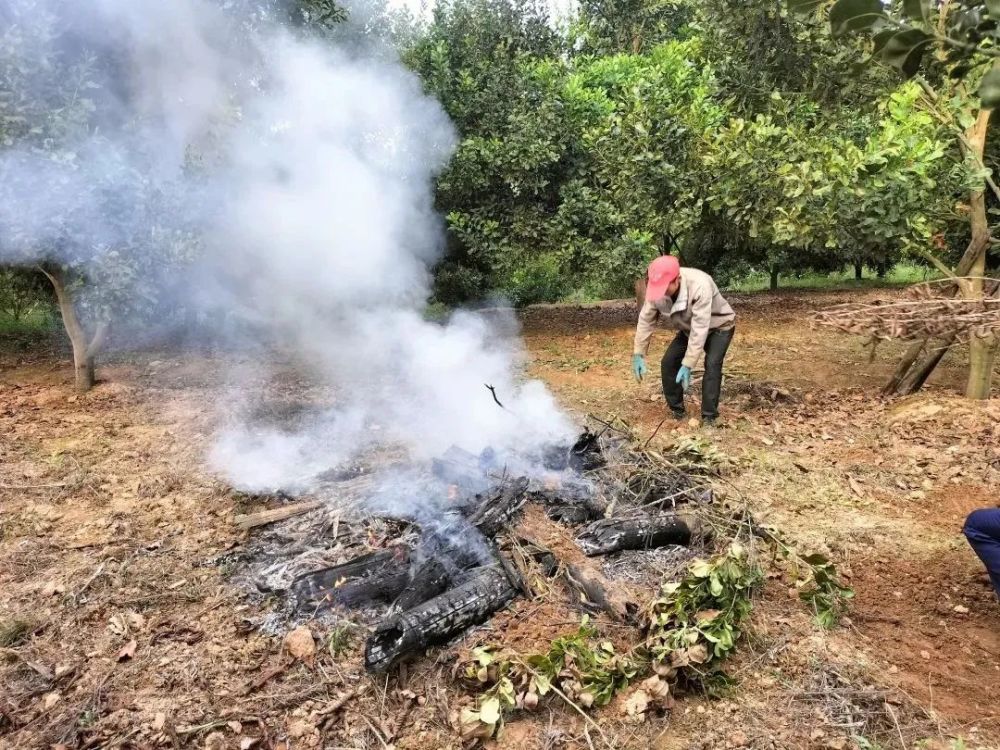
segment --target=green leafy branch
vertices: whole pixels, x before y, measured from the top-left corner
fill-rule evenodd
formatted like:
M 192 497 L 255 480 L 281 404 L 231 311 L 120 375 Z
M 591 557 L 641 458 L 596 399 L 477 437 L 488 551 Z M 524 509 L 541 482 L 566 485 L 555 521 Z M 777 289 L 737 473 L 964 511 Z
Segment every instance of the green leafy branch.
M 502 724 L 504 714 L 517 709 L 534 710 L 541 699 L 554 692 L 579 710 L 605 705 L 641 676 L 652 674 L 642 685 L 665 706 L 670 700 L 669 681 L 699 682 L 709 676 L 736 646 L 742 626 L 752 610 L 752 594 L 764 577 L 760 568 L 742 545 L 734 542 L 727 551 L 708 560 L 694 560 L 682 581 L 664 584 L 659 597 L 650 605 L 645 641 L 621 655 L 610 641 L 602 639 L 586 618 L 576 633 L 556 639 L 546 653 L 529 655 L 507 654 L 487 645 L 472 650 L 471 658 L 461 666 L 465 677 L 476 686 L 489 686 L 478 696 L 475 708 L 464 709 L 459 718 L 463 737 L 491 737 Z
M 799 592 L 799 597 L 810 605 L 814 613 L 814 619 L 822 628 L 832 629 L 846 613 L 848 601 L 854 597 L 854 590 L 840 581 L 834 564 L 821 554 L 812 554 L 800 559 L 809 567 L 811 575 Z
M 817 625 L 826 629 L 832 629 L 847 612 L 849 602 L 855 595 L 854 590 L 841 581 L 835 565 L 824 554 L 815 553 L 803 556 L 775 530 L 755 525 L 754 532 L 771 543 L 779 554 L 794 565 L 800 599 L 810 605 Z

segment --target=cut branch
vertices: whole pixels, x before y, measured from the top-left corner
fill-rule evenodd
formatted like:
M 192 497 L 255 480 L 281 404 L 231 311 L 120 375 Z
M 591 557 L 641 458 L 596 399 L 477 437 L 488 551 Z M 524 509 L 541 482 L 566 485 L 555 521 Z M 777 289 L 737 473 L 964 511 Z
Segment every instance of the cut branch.
M 570 586 L 584 596 L 587 602 L 591 603 L 601 610 L 609 614 L 618 621 L 631 621 L 638 610 L 637 606 L 634 602 L 630 602 L 624 593 L 588 563 L 566 565 L 566 579 Z
M 237 515 L 234 520 L 237 527 L 242 530 L 246 530 L 273 523 L 306 513 L 321 507 L 322 503 L 318 501 L 309 501 L 242 515 Z

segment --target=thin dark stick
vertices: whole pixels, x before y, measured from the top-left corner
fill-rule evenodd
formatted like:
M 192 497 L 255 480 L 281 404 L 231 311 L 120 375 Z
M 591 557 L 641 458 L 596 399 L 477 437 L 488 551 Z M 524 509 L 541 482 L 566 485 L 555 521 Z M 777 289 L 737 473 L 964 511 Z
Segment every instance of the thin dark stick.
M 591 413 L 588 413 L 587 417 L 603 425 L 605 429 L 601 434 L 605 431 L 609 429 L 626 437 L 629 437 L 629 433 L 622 429 L 614 426 L 609 422 L 602 419 Z
M 667 418 L 666 415 L 660 422 L 650 436 L 645 442 L 640 450 L 645 450 L 656 435 L 661 427 L 666 422 Z
M 490 391 L 495 402 L 501 409 L 505 408 L 498 398 L 496 392 L 495 387 L 488 384 L 484 384 L 486 388 Z

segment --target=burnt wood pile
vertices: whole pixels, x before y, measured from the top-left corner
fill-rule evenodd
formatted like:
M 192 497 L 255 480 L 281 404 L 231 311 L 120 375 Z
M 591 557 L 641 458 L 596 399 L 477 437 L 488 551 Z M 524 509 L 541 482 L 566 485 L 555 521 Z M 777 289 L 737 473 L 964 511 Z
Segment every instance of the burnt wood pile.
M 563 562 L 549 549 L 515 532 L 526 502 L 542 504 L 551 519 L 580 528 L 577 541 L 585 556 L 605 555 L 621 550 L 640 550 L 669 545 L 688 545 L 699 536 L 699 525 L 690 518 L 654 507 L 612 508 L 593 491 L 593 475 L 604 463 L 598 436 L 586 431 L 572 447 L 547 451 L 540 462 L 559 479 L 548 486 L 542 481 L 507 476 L 488 450 L 478 457 L 453 447 L 432 464 L 433 474 L 452 489 L 455 497 L 447 510 L 427 519 L 405 519 L 419 531 L 414 542 L 394 544 L 340 564 L 305 573 L 294 580 L 291 589 L 300 609 L 312 611 L 329 607 L 380 608 L 381 620 L 365 644 L 365 666 L 371 672 L 385 671 L 405 657 L 444 642 L 485 621 L 527 590 L 516 557 L 528 554 L 548 574 L 563 573 L 567 583 L 595 607 L 623 620 L 635 614 L 633 605 L 623 599 L 597 570 Z M 672 495 L 695 495 L 690 484 Z M 683 480 L 671 476 L 671 488 L 677 489 Z

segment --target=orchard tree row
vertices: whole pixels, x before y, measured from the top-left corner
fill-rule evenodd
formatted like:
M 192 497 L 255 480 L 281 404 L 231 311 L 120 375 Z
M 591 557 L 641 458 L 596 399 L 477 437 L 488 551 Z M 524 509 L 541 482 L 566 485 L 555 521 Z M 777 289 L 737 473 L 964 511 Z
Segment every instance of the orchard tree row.
M 629 294 L 651 257 L 672 251 L 725 283 L 751 270 L 780 273 L 868 266 L 881 272 L 905 256 L 956 277 L 982 277 L 995 263 L 991 227 L 1000 199 L 992 171 L 1000 151 L 989 135 L 991 108 L 1000 101 L 1000 75 L 995 68 L 1000 2 L 905 0 L 583 0 L 573 19 L 551 19 L 542 0 L 438 0 L 428 19 L 390 11 L 385 0 L 354 2 L 349 13 L 330 0 L 302 0 L 289 6 L 263 1 L 253 18 L 283 12 L 300 33 L 400 58 L 444 106 L 460 134 L 455 154 L 437 181 L 437 207 L 446 221 L 447 247 L 436 272 L 435 297 L 448 304 L 469 302 L 500 292 L 519 304 L 576 296 L 607 297 Z M 52 287 L 73 343 L 81 387 L 92 381 L 92 360 L 113 320 L 151 310 L 173 267 L 197 259 L 199 243 L 149 176 L 109 154 L 108 178 L 133 184 L 131 205 L 102 205 L 101 185 L 86 186 L 86 200 L 72 193 L 49 220 L 71 230 L 75 212 L 98 211 L 115 225 L 112 244 L 68 253 L 36 247 L 4 248 L 10 267 L 0 282 L 32 290 L 23 275 L 40 274 Z M 32 12 L 33 0 L 15 0 L 0 23 L 0 146 L 48 154 L 57 180 L 73 169 L 69 145 L 104 121 L 101 67 L 116 64 L 83 47 L 37 67 L 29 57 L 39 36 L 59 34 L 58 18 Z M 997 341 L 974 341 L 969 396 L 987 395 Z M 896 389 L 917 388 L 933 366 L 916 344 L 898 374 Z M 982 294 L 982 283 L 961 281 L 956 292 L 971 298 Z M 190 170 L 211 169 L 193 147 Z M 2 191 L 31 189 L 13 179 L 0 181 Z

